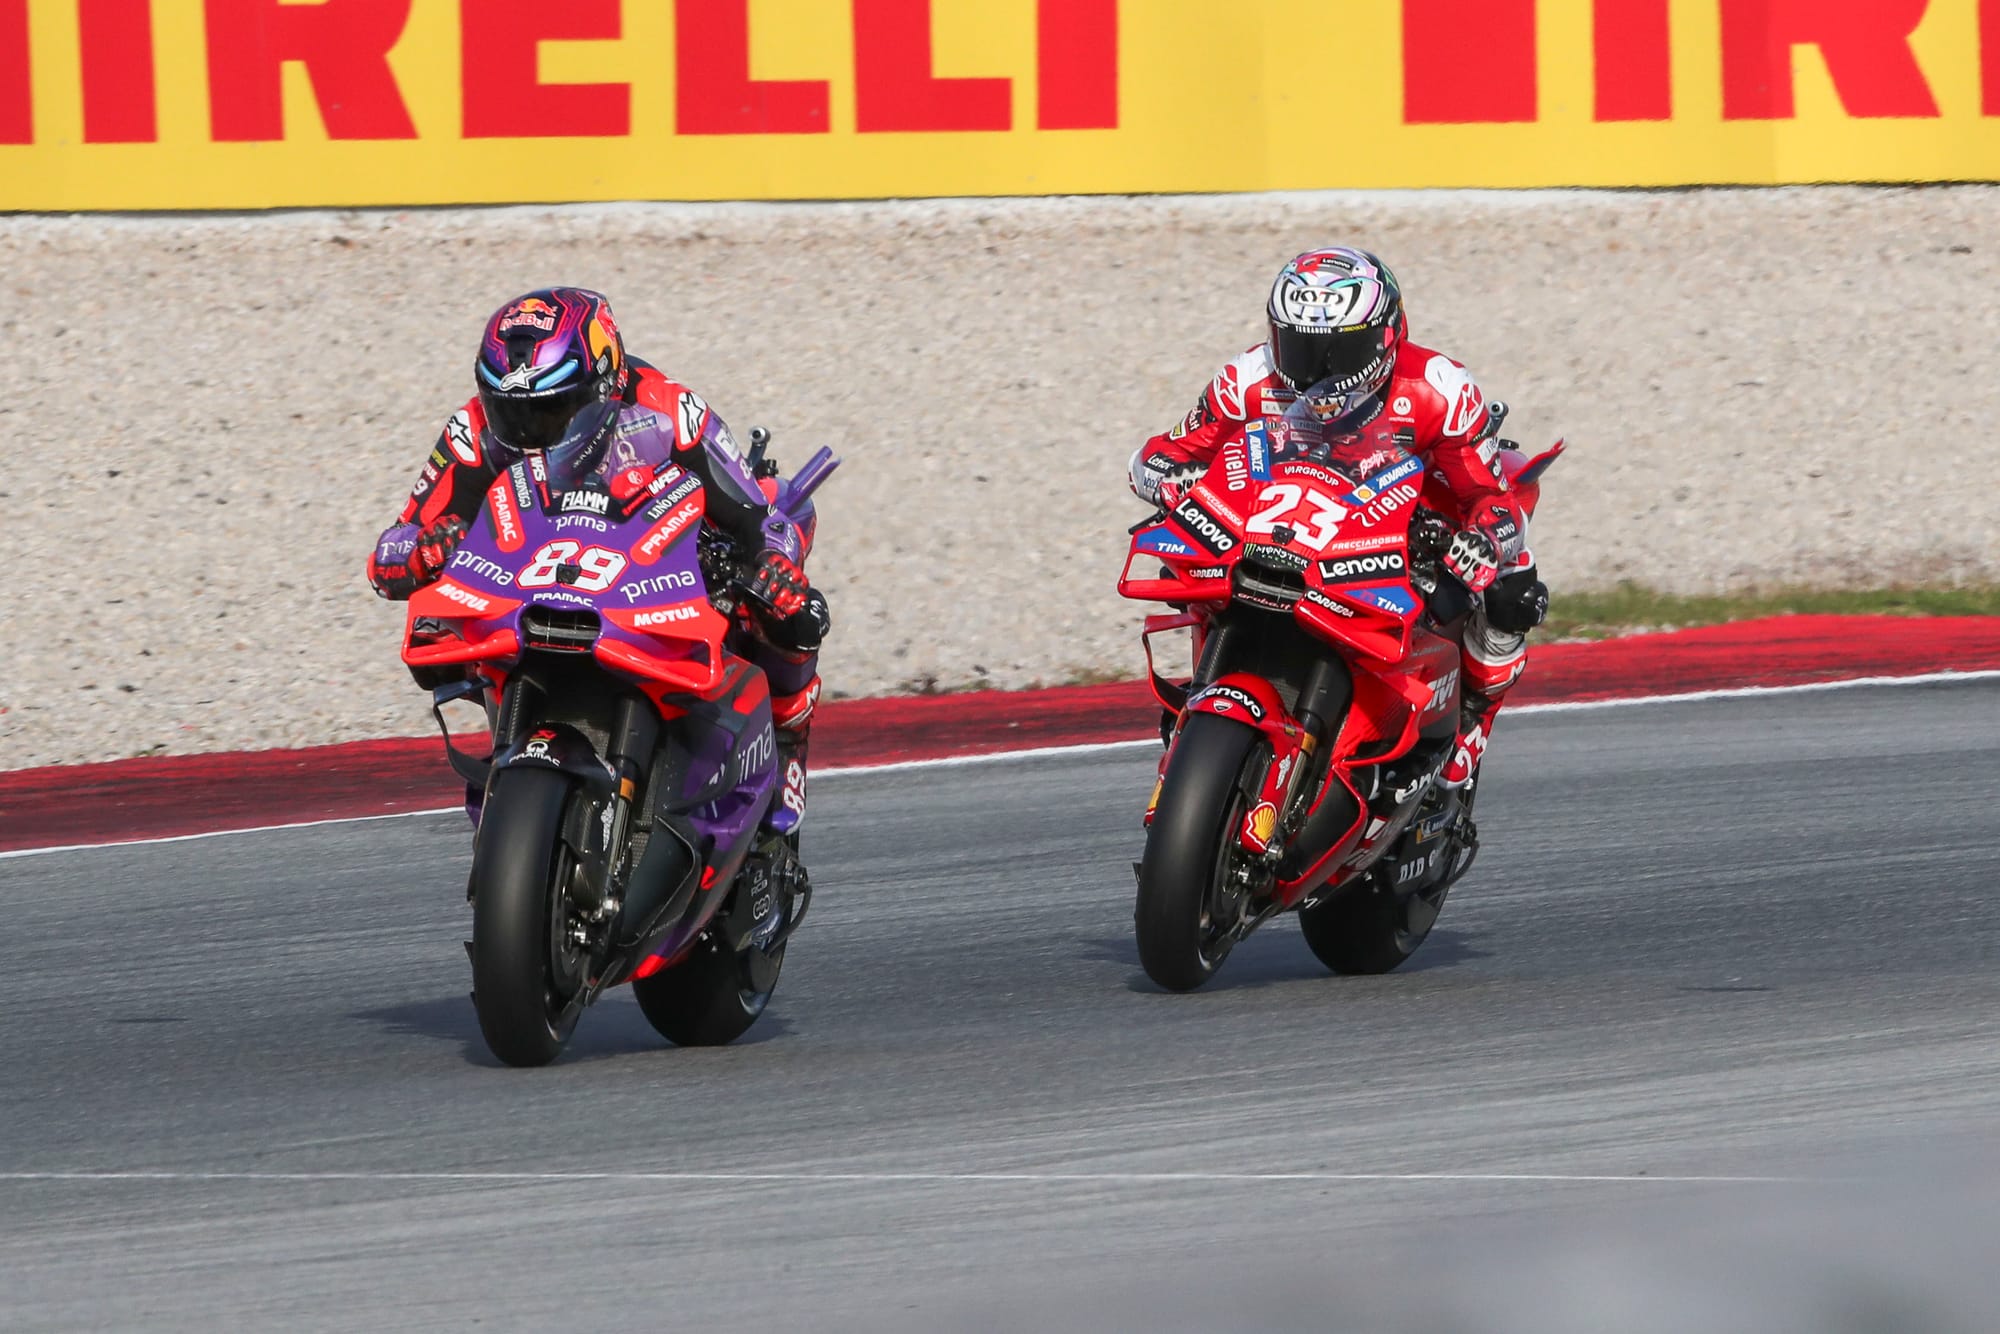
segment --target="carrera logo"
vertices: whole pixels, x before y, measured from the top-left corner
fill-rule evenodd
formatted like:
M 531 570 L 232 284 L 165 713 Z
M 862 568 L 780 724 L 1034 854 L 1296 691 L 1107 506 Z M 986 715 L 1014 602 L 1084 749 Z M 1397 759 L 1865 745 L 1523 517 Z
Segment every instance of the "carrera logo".
M 1217 518 L 1210 514 L 1191 497 L 1182 500 L 1173 512 L 1174 519 L 1197 544 L 1216 555 L 1227 554 L 1236 548 L 1238 541 Z
M 1333 600 L 1317 590 L 1308 590 L 1304 596 L 1303 601 L 1330 613 L 1345 618 L 1353 618 L 1356 614 L 1352 609 Z
M 495 540 L 502 551 L 511 552 L 518 550 L 524 542 L 524 533 L 513 493 L 504 481 L 497 481 L 488 492 L 488 510 L 493 523 Z
M 1378 554 L 1326 560 L 1320 563 L 1320 573 L 1323 582 L 1335 584 L 1406 576 L 1407 568 L 1403 554 L 1398 551 L 1387 551 Z
M 635 628 L 643 629 L 695 620 L 700 616 L 700 604 L 688 603 L 641 612 L 635 615 L 633 621 Z
M 634 548 L 634 556 L 641 565 L 653 564 L 684 531 L 701 520 L 704 506 L 699 498 L 691 498 L 665 516 Z
M 476 612 L 484 612 L 492 606 L 491 600 L 476 594 L 453 582 L 441 581 L 435 587 L 439 595 L 449 601 L 456 603 Z

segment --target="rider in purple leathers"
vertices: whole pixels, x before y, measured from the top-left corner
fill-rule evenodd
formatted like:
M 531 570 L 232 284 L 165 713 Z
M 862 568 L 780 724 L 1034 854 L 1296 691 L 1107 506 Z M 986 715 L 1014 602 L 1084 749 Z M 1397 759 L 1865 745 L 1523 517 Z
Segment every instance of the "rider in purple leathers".
M 644 362 L 627 356 L 607 299 L 597 293 L 572 287 L 532 292 L 500 308 L 487 323 L 475 369 L 477 392 L 447 423 L 396 523 L 381 535 L 368 562 L 368 579 L 381 597 L 402 601 L 440 575 L 481 508 L 494 479 L 525 456 L 550 449 L 578 420 L 595 426 L 594 439 L 578 454 L 581 470 L 599 473 L 615 497 L 627 470 L 640 469 L 632 485 L 643 486 L 652 466 L 677 463 L 700 480 L 705 492 L 705 523 L 727 538 L 746 563 L 752 628 L 736 648 L 768 675 L 784 786 L 767 822 L 780 834 L 796 829 L 804 810 L 806 741 L 820 688 L 816 657 L 830 625 L 825 597 L 810 586 L 801 568 L 814 536 L 775 514 L 763 487 L 744 461 L 726 424 L 698 395 Z M 599 402 L 612 410 L 586 419 L 578 416 Z M 476 818 L 477 794 L 467 794 Z

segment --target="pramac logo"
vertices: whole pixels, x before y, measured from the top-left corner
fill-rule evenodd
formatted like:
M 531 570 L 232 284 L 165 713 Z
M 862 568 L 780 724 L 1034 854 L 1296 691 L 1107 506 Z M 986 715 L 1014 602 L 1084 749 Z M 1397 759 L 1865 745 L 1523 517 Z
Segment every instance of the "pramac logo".
M 496 543 L 502 551 L 511 553 L 520 549 L 526 537 L 512 490 L 506 478 L 496 480 L 487 493 L 487 504 L 494 528 Z

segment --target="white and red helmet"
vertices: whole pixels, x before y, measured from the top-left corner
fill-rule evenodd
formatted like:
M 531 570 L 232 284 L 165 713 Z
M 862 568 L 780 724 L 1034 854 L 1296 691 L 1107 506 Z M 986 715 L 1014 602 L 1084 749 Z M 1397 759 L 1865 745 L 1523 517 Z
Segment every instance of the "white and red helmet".
M 1274 281 L 1268 305 L 1271 356 L 1279 376 L 1295 391 L 1314 389 L 1356 397 L 1378 393 L 1392 375 L 1398 350 L 1408 334 L 1400 286 L 1389 268 L 1372 253 L 1345 247 L 1332 247 L 1303 253 L 1287 264 Z

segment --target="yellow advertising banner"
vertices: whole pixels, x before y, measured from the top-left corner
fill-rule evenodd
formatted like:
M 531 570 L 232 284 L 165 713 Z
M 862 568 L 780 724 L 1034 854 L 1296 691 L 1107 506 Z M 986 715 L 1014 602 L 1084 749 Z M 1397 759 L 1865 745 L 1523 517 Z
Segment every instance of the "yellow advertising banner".
M 0 0 L 0 209 L 45 211 L 239 208 L 609 200 L 783 199 L 1436 187 L 1645 186 L 2000 179 L 2000 0 L 1150 0 Z

